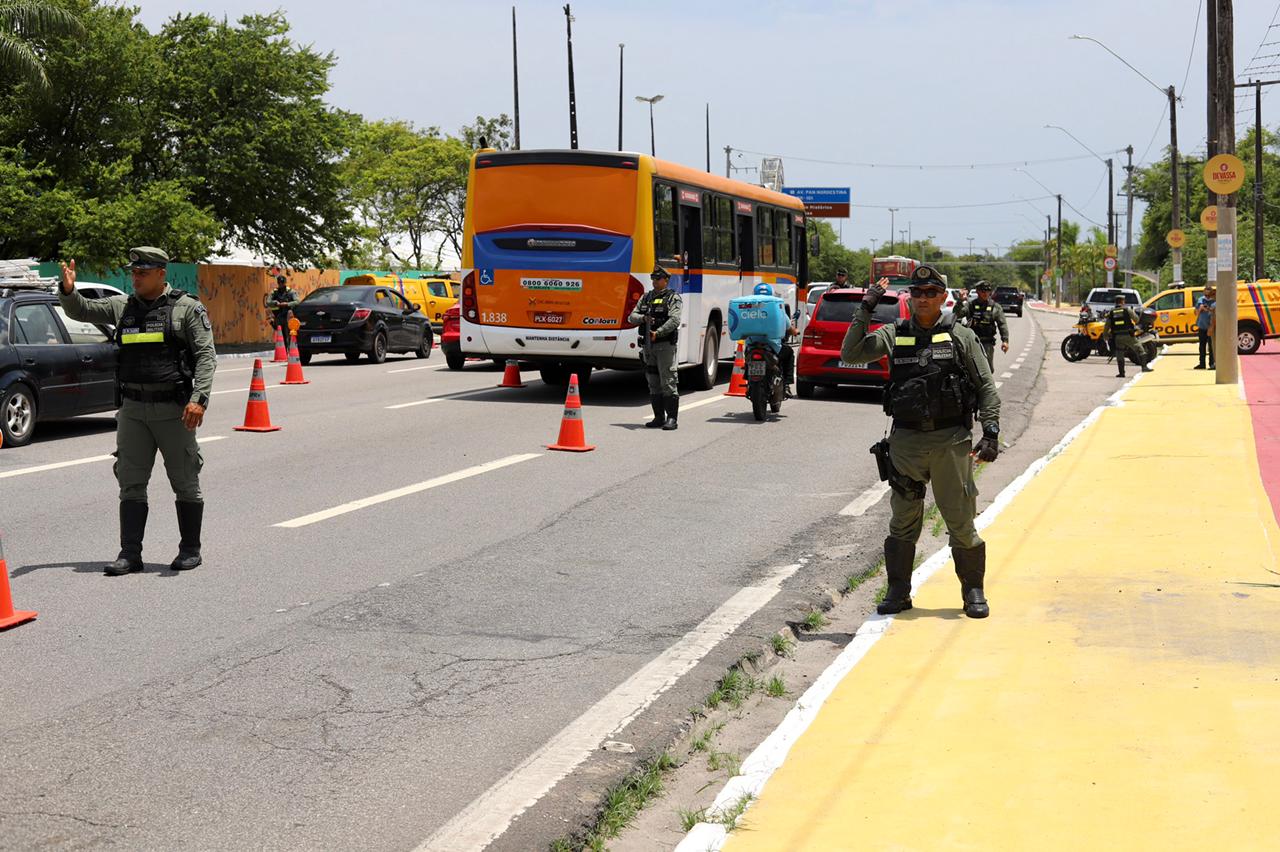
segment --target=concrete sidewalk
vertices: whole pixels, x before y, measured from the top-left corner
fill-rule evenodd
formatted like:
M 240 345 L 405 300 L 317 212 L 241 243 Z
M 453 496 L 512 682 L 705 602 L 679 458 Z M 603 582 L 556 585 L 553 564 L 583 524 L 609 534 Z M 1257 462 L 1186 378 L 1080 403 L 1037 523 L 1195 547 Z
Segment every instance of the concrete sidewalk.
M 962 617 L 958 584 L 949 560 L 919 586 L 912 612 L 868 621 L 843 655 L 844 672 L 816 714 L 803 697 L 792 715 L 812 718 L 792 744 L 766 743 L 782 766 L 768 774 L 769 755 L 753 754 L 742 768 L 768 778 L 724 845 L 731 850 L 821 850 L 899 848 L 1106 849 L 1273 848 L 1280 830 L 1273 782 L 1280 776 L 1280 530 L 1262 480 L 1253 417 L 1273 425 L 1280 398 L 1248 405 L 1238 386 L 1214 386 L 1212 372 L 1190 370 L 1189 346 L 1179 346 L 1125 391 L 1031 479 L 986 529 L 991 619 L 975 622 Z M 1280 391 L 1280 355 L 1247 357 L 1246 384 Z M 724 837 L 700 825 L 680 848 L 718 846 Z

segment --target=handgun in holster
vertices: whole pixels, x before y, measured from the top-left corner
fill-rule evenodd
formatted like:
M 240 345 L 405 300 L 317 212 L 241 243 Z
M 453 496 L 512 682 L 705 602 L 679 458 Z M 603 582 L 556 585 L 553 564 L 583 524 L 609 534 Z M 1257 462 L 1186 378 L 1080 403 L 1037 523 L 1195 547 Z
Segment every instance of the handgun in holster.
M 889 443 L 887 439 L 882 439 L 871 446 L 870 452 L 875 458 L 880 481 L 889 481 L 893 471 L 889 453 Z
M 875 456 L 880 480 L 888 482 L 892 490 L 904 497 L 916 500 L 922 500 L 925 496 L 925 483 L 916 481 L 897 471 L 892 462 L 890 454 L 890 444 L 887 438 L 874 443 L 869 451 Z

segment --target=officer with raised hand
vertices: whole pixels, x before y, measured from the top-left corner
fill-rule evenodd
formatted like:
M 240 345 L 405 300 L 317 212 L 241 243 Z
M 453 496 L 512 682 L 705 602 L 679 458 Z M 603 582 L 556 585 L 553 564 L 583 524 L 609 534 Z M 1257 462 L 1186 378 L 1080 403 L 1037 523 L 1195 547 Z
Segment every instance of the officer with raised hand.
M 1138 327 L 1138 319 L 1134 311 L 1125 304 L 1125 295 L 1118 292 L 1115 297 L 1115 306 L 1108 314 L 1104 324 L 1104 334 L 1109 335 L 1112 341 L 1112 349 L 1116 357 L 1118 369 L 1117 377 L 1126 377 L 1126 355 L 1130 356 L 1140 365 L 1143 372 L 1151 372 L 1152 368 L 1147 363 L 1146 353 L 1137 345 L 1135 337 Z
M 884 615 L 911 609 L 910 591 L 916 544 L 922 531 L 926 484 L 932 482 L 934 500 L 946 524 L 961 590 L 965 615 L 984 619 L 990 612 L 984 593 L 986 546 L 975 529 L 976 492 L 971 457 L 988 462 L 998 458 L 1000 402 L 986 358 L 973 331 L 941 317 L 946 288 L 937 270 L 925 264 L 914 271 L 909 289 L 911 317 L 867 332 L 873 309 L 887 289 L 889 279 L 881 279 L 869 287 L 844 339 L 840 355 L 845 362 L 871 362 L 888 355 L 891 370 L 884 400 L 885 411 L 894 419 L 887 443 L 887 474 L 891 489 L 891 522 L 884 550 L 889 589 L 876 611 Z M 983 430 L 981 439 L 972 446 L 972 428 L 975 409 Z M 880 443 L 872 451 L 885 452 Z
M 276 289 L 264 297 L 264 304 L 271 313 L 275 327 L 280 330 L 286 350 L 290 347 L 292 328 L 288 322 L 291 311 L 299 304 L 300 300 L 296 291 L 287 286 L 287 277 L 282 274 L 276 277 Z
M 981 344 L 990 369 L 994 371 L 994 351 L 997 331 L 1001 342 L 1001 351 L 1007 353 L 1009 336 L 1007 323 L 1000 305 L 991 298 L 993 287 L 989 282 L 982 280 L 976 284 L 977 299 L 970 303 L 966 312 L 969 326 L 975 333 Z
M 957 300 L 952 312 L 953 318 L 953 322 L 958 325 L 967 323 L 970 311 L 969 292 L 967 288 L 960 288 Z
M 629 322 L 640 327 L 641 354 L 649 389 L 654 419 L 644 425 L 649 428 L 661 428 L 668 431 L 677 430 L 679 401 L 676 362 L 678 335 L 681 317 L 682 301 L 679 294 L 669 289 L 670 274 L 660 266 L 656 266 L 650 276 L 652 288 L 643 295 L 629 317 Z
M 117 377 L 117 444 L 115 472 L 120 488 L 120 556 L 104 568 L 108 575 L 116 576 L 143 570 L 142 549 L 148 512 L 147 489 L 157 450 L 161 453 L 175 498 L 180 538 L 179 552 L 169 567 L 178 572 L 200 566 L 203 501 L 199 478 L 203 462 L 196 436 L 208 405 L 217 360 L 210 321 L 204 306 L 193 296 L 166 283 L 167 254 L 159 248 L 143 246 L 129 250 L 134 295 L 89 300 L 74 289 L 76 274 L 75 260 L 63 264 L 59 301 L 66 314 L 77 321 L 114 325 L 118 356 Z

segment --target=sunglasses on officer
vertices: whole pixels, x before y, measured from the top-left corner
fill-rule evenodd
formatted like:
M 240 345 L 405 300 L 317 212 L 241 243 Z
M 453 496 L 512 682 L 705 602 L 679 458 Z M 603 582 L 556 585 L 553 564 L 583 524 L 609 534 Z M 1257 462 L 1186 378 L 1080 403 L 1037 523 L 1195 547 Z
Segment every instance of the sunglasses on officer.
M 945 293 L 945 289 L 934 285 L 913 285 L 908 288 L 911 297 L 922 298 L 931 298 L 940 296 Z

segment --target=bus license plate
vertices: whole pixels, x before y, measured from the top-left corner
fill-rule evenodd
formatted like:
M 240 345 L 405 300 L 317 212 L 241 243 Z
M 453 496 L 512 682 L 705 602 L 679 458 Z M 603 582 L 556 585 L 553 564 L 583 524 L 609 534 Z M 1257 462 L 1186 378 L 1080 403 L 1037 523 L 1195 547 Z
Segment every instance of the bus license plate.
M 753 362 L 748 365 L 747 376 L 757 376 L 762 377 L 766 375 L 766 364 L 763 362 Z
M 867 369 L 869 365 L 866 363 L 852 363 L 841 361 L 839 363 L 839 368 L 850 369 Z
M 326 334 L 313 334 L 310 338 L 310 343 L 332 343 L 332 335 Z

